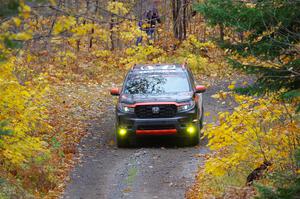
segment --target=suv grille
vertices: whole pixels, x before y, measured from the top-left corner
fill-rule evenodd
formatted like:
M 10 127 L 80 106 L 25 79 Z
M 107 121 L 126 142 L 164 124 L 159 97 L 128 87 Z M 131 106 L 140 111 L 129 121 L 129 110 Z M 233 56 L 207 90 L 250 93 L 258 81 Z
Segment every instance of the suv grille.
M 136 128 L 139 130 L 157 130 L 157 129 L 161 130 L 176 129 L 175 125 L 141 125 Z
M 166 105 L 142 105 L 135 107 L 135 112 L 138 118 L 164 118 L 173 117 L 176 115 L 177 109 L 176 105 L 168 104 Z

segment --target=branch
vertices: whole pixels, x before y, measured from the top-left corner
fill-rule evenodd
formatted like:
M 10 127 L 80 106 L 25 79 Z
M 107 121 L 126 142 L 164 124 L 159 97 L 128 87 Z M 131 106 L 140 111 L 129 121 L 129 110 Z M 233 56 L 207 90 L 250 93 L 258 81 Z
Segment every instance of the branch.
M 94 18 L 81 14 L 73 14 L 62 9 L 58 7 L 50 5 L 41 5 L 39 6 L 35 6 L 31 7 L 34 9 L 41 8 L 49 8 L 55 11 L 59 12 L 68 16 L 80 17 L 90 20 L 95 21 L 100 24 L 105 24 L 110 22 L 104 21 L 99 20 L 95 18 Z

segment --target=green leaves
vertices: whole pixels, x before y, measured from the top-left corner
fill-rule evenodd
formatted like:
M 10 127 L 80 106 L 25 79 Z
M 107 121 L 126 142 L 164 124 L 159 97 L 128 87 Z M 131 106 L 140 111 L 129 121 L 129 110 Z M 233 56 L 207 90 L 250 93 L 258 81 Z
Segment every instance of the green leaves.
M 0 0 L 0 18 L 3 18 L 15 15 L 18 13 L 19 1 L 20 0 L 8 0 L 10 1 L 4 0 Z
M 21 0 L 0 0 L 0 18 L 4 18 L 13 16 L 18 14 L 19 13 L 20 1 Z M 30 2 L 41 3 L 47 1 L 45 0 L 27 0 L 23 2 Z
M 11 135 L 12 134 L 12 130 L 7 129 L 5 128 L 8 124 L 8 122 L 6 121 L 0 121 L 0 140 L 2 136 Z
M 15 49 L 22 48 L 23 45 L 21 41 L 12 40 L 6 37 L 4 40 L 4 43 L 6 48 Z
M 298 90 L 292 90 L 288 92 L 286 92 L 283 96 L 284 99 L 288 100 L 299 99 L 300 97 L 300 89 L 296 89 Z M 300 103 L 298 103 L 296 111 L 297 113 L 300 112 Z
M 293 90 L 284 94 L 283 97 L 286 99 L 290 99 L 298 97 L 300 97 L 300 90 L 299 89 L 297 90 Z
M 274 190 L 274 188 L 261 185 L 255 185 L 259 192 L 260 196 L 255 198 L 260 199 L 293 199 L 297 198 L 298 195 L 299 197 L 300 189 L 300 178 L 293 178 L 295 179 L 290 179 L 289 186 L 287 186 L 281 187 L 276 190 Z
M 6 182 L 5 179 L 0 178 L 0 185 Z
M 228 61 L 233 68 L 242 70 L 249 74 L 257 75 L 257 81 L 252 85 L 246 88 L 238 89 L 241 93 L 256 94 L 262 94 L 270 92 L 274 92 L 285 93 L 283 99 L 292 99 L 299 97 L 297 93 L 300 87 L 300 60 L 298 56 L 299 52 L 298 47 L 300 40 L 299 30 L 300 26 L 299 22 L 300 16 L 299 9 L 300 5 L 300 1 L 256 1 L 256 3 L 247 3 L 240 1 L 238 2 L 230 0 L 223 1 L 219 0 L 208 0 L 196 6 L 196 10 L 202 14 L 209 21 L 211 25 L 223 24 L 227 28 L 243 35 L 243 40 L 239 41 L 235 41 L 229 40 L 219 43 L 222 48 L 228 49 L 230 53 Z

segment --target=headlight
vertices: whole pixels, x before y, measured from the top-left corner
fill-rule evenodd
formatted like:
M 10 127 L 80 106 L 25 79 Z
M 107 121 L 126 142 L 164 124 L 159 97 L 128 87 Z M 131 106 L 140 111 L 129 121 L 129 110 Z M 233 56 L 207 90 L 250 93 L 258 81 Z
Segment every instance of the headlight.
M 195 104 L 196 103 L 192 100 L 190 101 L 189 101 L 185 103 L 183 103 L 183 105 L 177 107 L 178 112 L 182 112 L 190 110 L 194 108 Z
M 123 112 L 128 113 L 134 113 L 134 108 L 130 107 L 129 106 L 128 104 L 120 103 L 118 105 L 118 109 Z

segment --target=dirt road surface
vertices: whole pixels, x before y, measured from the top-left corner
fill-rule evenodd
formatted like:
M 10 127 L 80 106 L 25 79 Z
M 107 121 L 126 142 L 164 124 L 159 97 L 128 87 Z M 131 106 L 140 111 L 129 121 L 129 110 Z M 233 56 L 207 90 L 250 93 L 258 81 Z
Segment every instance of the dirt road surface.
M 91 121 L 91 127 L 88 129 L 89 133 L 81 142 L 78 150 L 81 155 L 81 161 L 71 173 L 70 180 L 62 197 L 65 199 L 120 199 L 124 198 L 143 199 L 153 199 L 157 198 L 162 199 L 180 199 L 184 197 L 187 187 L 193 183 L 198 166 L 203 164 L 203 159 L 199 158 L 199 154 L 203 154 L 208 153 L 208 149 L 205 145 L 204 141 L 197 147 L 186 147 L 182 148 L 178 147 L 172 143 L 172 139 L 166 138 L 141 140 L 140 144 L 137 148 L 129 149 L 121 149 L 117 148 L 114 142 L 114 100 L 109 96 L 107 111 L 97 121 Z M 205 118 L 206 123 L 212 122 L 211 118 L 219 112 L 231 109 L 223 104 L 210 97 L 220 90 L 227 88 L 229 82 L 220 82 L 211 86 L 204 95 L 204 104 L 205 112 L 210 112 L 210 116 Z

